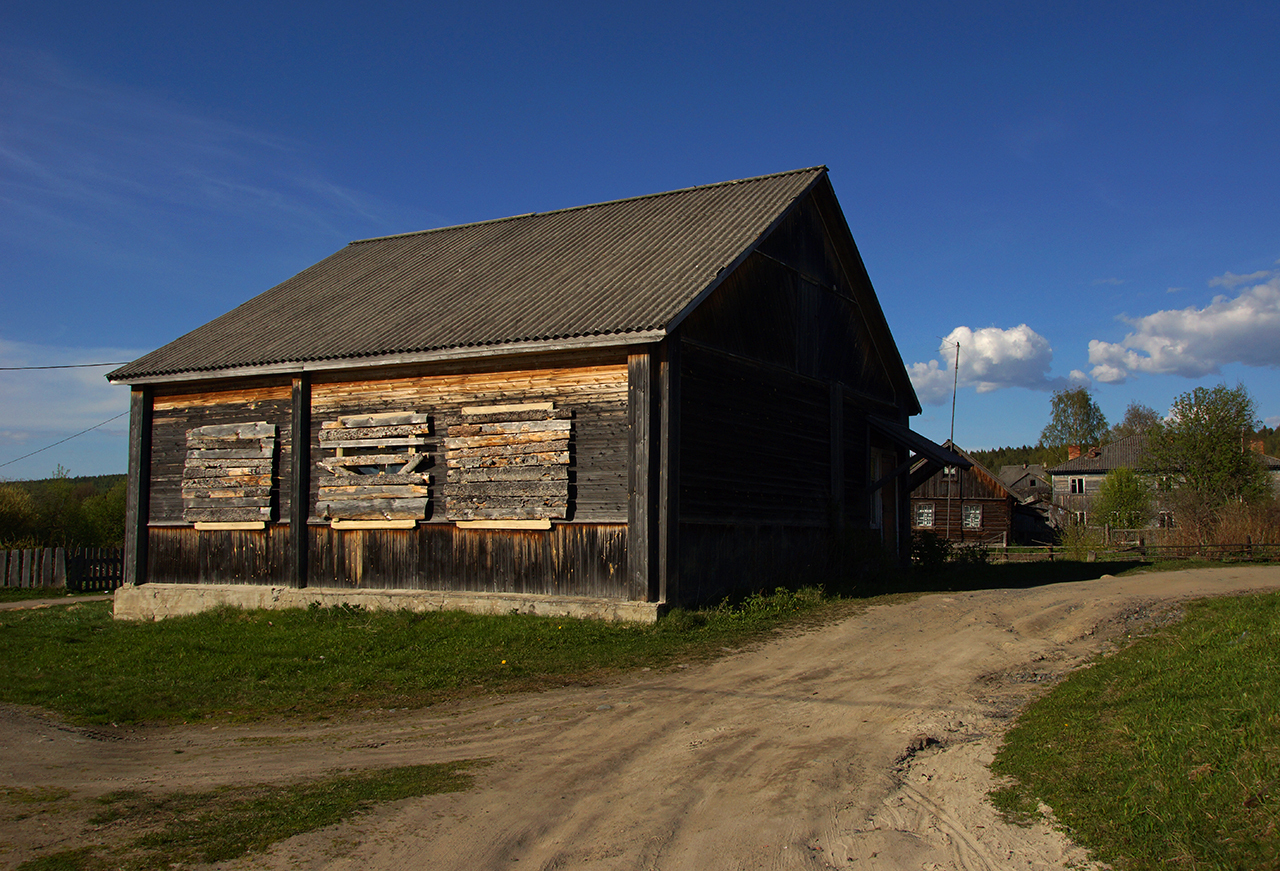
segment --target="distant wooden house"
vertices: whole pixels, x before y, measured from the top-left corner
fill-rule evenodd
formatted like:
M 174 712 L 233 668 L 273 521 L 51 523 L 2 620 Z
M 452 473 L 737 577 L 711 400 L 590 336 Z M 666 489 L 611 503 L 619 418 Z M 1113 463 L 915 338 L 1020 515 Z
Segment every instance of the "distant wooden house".
M 948 440 L 942 446 L 966 460 L 969 467 L 951 463 L 941 468 L 931 467 L 920 460 L 911 492 L 912 531 L 931 532 L 954 542 L 1007 545 L 1013 543 L 1015 496 L 1000 479 Z
M 1053 502 L 1065 515 L 1067 521 L 1087 525 L 1095 525 L 1093 514 L 1094 504 L 1108 473 L 1118 468 L 1130 468 L 1140 473 L 1150 483 L 1154 499 L 1154 509 L 1150 525 L 1154 527 L 1169 527 L 1176 524 L 1173 507 L 1157 485 L 1165 476 L 1148 462 L 1148 441 L 1145 433 L 1122 438 L 1103 446 L 1083 448 L 1070 447 L 1068 460 L 1047 470 L 1052 477 Z M 1251 446 L 1269 475 L 1274 493 L 1280 497 L 1280 459 L 1262 454 L 1261 442 Z
M 343 593 L 395 593 L 414 606 L 573 611 L 648 620 L 662 604 L 693 604 L 790 579 L 820 580 L 850 529 L 904 557 L 909 526 L 908 475 L 913 461 L 947 465 L 963 461 L 908 429 L 919 404 L 823 166 L 613 202 L 351 243 L 320 263 L 108 376 L 132 389 L 126 581 L 117 611 L 143 617 L 230 601 L 287 604 Z
M 1042 464 L 1002 465 L 999 475 L 1000 480 L 1014 497 L 1013 529 L 1014 540 L 1021 544 L 1046 544 L 1055 541 L 1056 523 L 1062 513 L 1054 511 L 1052 481 Z

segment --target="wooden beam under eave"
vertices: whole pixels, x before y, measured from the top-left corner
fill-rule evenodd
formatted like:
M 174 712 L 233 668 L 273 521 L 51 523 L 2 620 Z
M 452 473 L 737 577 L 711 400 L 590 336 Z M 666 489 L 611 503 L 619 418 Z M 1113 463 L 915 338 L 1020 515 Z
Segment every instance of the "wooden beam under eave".
M 292 458 L 289 481 L 290 509 L 289 551 L 291 555 L 289 585 L 300 589 L 307 586 L 310 537 L 307 523 L 310 505 L 311 377 L 305 373 L 292 378 L 291 448 Z
M 127 480 L 123 580 L 124 584 L 141 584 L 147 581 L 148 532 L 153 400 L 153 387 L 133 387 L 131 392 L 128 473 Z

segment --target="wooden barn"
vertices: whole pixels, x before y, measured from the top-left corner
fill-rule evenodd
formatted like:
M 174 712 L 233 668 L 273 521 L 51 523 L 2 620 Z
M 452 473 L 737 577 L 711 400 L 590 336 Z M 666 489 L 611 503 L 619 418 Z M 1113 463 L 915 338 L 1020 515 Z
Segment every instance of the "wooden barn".
M 662 604 L 693 604 L 788 581 L 821 581 L 853 534 L 905 556 L 909 526 L 908 475 L 914 461 L 954 464 L 958 458 L 907 429 L 920 407 L 824 166 L 643 197 L 352 243 L 296 276 L 107 377 L 132 389 L 126 584 L 116 601 L 119 616 L 152 617 L 228 602 L 286 605 L 361 593 L 373 604 L 537 611 L 652 620 Z
M 911 492 L 911 529 L 931 532 L 955 542 L 1006 546 L 1013 543 L 1015 505 L 1016 497 L 1000 479 L 948 440 L 942 446 L 965 459 L 969 466 L 949 464 L 940 468 L 927 466 L 923 461 L 918 462 L 919 471 L 913 474 L 915 485 Z

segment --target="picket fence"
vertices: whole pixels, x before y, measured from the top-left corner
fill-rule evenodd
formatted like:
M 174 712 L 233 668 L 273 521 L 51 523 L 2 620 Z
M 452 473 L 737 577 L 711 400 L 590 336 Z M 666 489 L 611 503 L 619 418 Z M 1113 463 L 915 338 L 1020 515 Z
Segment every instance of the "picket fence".
M 0 550 L 0 586 L 10 588 L 36 588 L 65 589 L 76 592 L 108 592 L 120 586 L 123 580 L 123 548 L 65 548 L 59 547 Z

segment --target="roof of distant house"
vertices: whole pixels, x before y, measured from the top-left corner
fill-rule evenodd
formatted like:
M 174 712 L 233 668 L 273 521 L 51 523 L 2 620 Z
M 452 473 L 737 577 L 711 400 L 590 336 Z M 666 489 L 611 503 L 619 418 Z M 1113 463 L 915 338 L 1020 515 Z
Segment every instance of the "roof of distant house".
M 1073 473 L 1095 473 L 1104 474 L 1114 469 L 1125 467 L 1140 470 L 1147 469 L 1147 437 L 1144 433 L 1123 438 L 1104 446 L 1088 449 L 1079 456 L 1047 470 L 1049 475 L 1057 475 Z M 1280 472 L 1280 459 L 1262 454 L 1258 454 L 1260 460 L 1267 469 L 1274 472 Z

